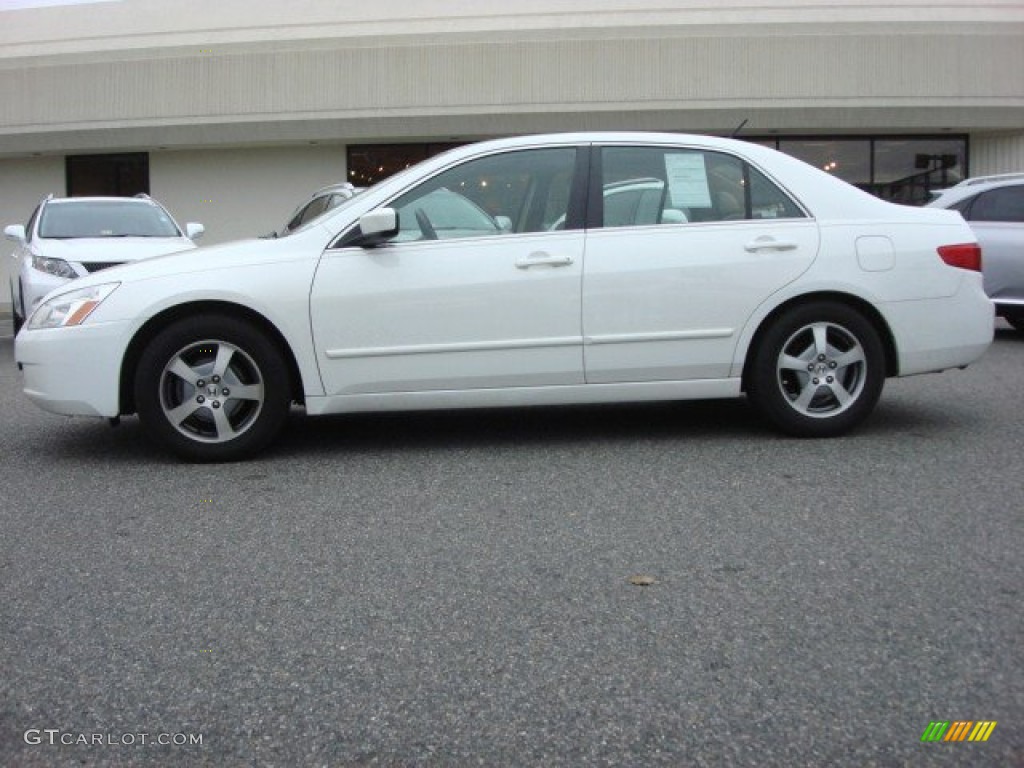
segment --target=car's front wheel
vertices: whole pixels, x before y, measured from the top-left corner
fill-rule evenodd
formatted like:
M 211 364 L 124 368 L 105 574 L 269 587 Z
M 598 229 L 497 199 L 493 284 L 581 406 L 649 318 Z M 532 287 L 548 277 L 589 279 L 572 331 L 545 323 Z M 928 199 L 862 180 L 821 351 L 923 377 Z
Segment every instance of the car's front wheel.
M 831 302 L 815 302 L 790 308 L 771 323 L 754 351 L 747 377 L 747 393 L 756 408 L 770 423 L 788 434 L 804 437 L 829 437 L 844 433 L 865 419 L 879 399 L 885 376 L 885 355 L 878 331 L 862 314 L 845 305 Z
M 183 458 L 195 461 L 228 461 L 249 456 L 268 445 L 280 432 L 287 420 L 291 398 L 287 364 L 278 346 L 252 325 L 231 316 L 205 315 L 177 321 L 160 332 L 147 346 L 137 366 L 134 391 L 137 414 L 148 433 Z

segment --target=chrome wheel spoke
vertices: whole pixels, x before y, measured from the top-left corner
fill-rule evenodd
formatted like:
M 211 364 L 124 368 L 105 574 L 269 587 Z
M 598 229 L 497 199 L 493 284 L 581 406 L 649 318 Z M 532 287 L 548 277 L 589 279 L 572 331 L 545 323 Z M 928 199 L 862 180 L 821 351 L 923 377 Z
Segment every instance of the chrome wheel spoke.
M 863 350 L 858 344 L 846 352 L 834 358 L 837 370 L 841 370 L 846 368 L 851 365 L 865 362 L 865 358 Z
M 168 373 L 175 375 L 191 386 L 194 386 L 199 377 L 196 371 L 185 362 L 181 357 L 176 357 L 168 369 Z
M 216 438 L 220 441 L 227 440 L 235 436 L 236 432 L 234 427 L 231 423 L 224 408 L 211 409 L 216 429 Z
M 779 368 L 785 370 L 792 370 L 806 373 L 808 364 L 808 360 L 801 357 L 796 357 L 788 354 L 784 354 L 780 357 L 779 364 Z
M 828 356 L 828 329 L 826 324 L 819 323 L 812 326 L 814 342 L 814 351 L 816 356 Z
M 793 402 L 793 407 L 802 413 L 806 414 L 819 388 L 819 385 L 811 383 L 809 379 L 801 390 L 798 397 Z
M 181 425 L 188 418 L 202 408 L 195 400 L 190 399 L 173 408 L 165 409 L 166 415 L 169 421 L 177 427 Z
M 827 385 L 841 408 L 845 408 L 850 403 L 854 396 L 838 381 L 832 383 Z
M 235 352 L 235 348 L 227 344 L 222 343 L 218 345 L 216 356 L 211 373 L 213 375 L 223 377 L 227 371 Z

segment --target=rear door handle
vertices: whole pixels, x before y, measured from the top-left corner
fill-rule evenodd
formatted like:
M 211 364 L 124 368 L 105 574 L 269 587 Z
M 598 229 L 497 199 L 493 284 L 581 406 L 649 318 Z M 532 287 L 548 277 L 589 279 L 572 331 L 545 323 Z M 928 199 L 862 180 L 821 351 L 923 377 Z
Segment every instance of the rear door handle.
M 565 255 L 553 255 L 543 252 L 535 252 L 526 257 L 520 258 L 515 262 L 515 266 L 519 269 L 528 269 L 537 266 L 552 266 L 554 267 L 572 265 L 573 261 L 573 257 Z
M 754 253 L 764 251 L 784 251 L 795 250 L 798 246 L 796 242 L 776 240 L 769 236 L 762 236 L 745 244 L 744 248 L 747 252 Z

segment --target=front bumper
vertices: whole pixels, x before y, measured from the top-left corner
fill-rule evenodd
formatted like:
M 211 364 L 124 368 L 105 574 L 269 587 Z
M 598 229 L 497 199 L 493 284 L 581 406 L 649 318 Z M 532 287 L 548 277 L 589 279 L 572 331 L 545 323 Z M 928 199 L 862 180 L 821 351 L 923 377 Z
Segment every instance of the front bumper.
M 112 418 L 119 414 L 120 371 L 128 328 L 127 321 L 38 330 L 22 329 L 15 341 L 15 359 L 23 371 L 23 391 L 30 400 L 44 410 L 63 415 L 79 415 Z

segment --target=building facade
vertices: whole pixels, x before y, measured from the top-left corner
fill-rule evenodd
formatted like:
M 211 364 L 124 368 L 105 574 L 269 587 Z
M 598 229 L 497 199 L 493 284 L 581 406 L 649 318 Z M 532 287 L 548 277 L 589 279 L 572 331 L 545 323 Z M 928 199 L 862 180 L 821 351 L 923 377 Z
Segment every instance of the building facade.
M 362 185 L 453 144 L 510 134 L 605 129 L 733 134 L 787 151 L 886 198 L 913 203 L 967 175 L 1024 170 L 1024 2 L 1018 0 L 948 3 L 903 0 L 887 5 L 868 0 L 747 0 L 743 3 L 704 3 L 685 0 L 418 0 L 272 2 L 260 0 L 0 0 L 0 220 L 23 224 L 42 195 L 150 192 L 181 221 L 202 221 L 210 243 L 257 235 L 279 228 L 299 201 L 317 188 L 343 179 Z

